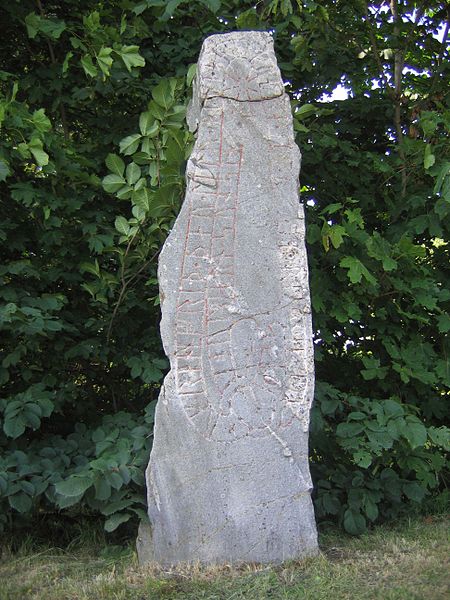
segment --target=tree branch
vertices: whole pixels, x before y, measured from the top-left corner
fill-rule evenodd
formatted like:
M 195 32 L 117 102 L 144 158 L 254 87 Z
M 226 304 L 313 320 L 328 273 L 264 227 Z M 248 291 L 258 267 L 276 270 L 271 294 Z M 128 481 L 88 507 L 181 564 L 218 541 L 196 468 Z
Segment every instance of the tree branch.
M 394 32 L 396 47 L 394 55 L 394 93 L 393 97 L 394 105 L 394 123 L 397 135 L 397 140 L 399 155 L 403 166 L 401 172 L 402 183 L 401 188 L 401 196 L 403 199 L 406 195 L 407 182 L 406 161 L 406 157 L 403 144 L 404 138 L 402 129 L 401 116 L 402 80 L 402 76 L 404 65 L 404 51 L 401 50 L 399 40 L 400 31 L 399 24 L 399 18 L 397 0 L 391 0 L 390 7 L 394 23 Z
M 69 131 L 67 121 L 66 113 L 64 104 L 61 98 L 61 93 L 60 95 L 60 99 L 59 106 L 62 126 L 64 132 L 64 136 L 67 140 L 69 137 Z M 57 61 L 55 55 L 53 46 L 47 38 L 47 43 L 49 51 L 51 61 L 53 65 L 57 65 Z M 41 0 L 36 0 L 36 3 L 42 18 L 45 18 L 45 14 L 42 5 Z
M 125 278 L 125 260 L 137 232 L 135 233 L 128 245 L 124 256 L 124 260 L 121 267 L 121 280 L 122 286 L 116 304 L 115 304 L 107 332 L 106 340 L 108 345 L 110 342 L 113 326 L 115 320 L 119 309 L 127 291 L 131 284 L 150 263 L 158 256 L 160 249 L 157 250 L 127 281 Z
M 371 25 L 367 1 L 364 6 L 365 10 L 366 22 L 368 26 L 368 31 L 371 44 L 371 48 L 380 73 L 380 76 L 386 89 L 388 96 L 392 92 L 388 81 L 384 71 L 383 65 L 381 61 L 380 54 L 376 38 Z
M 436 62 L 438 69 L 441 64 L 447 47 L 447 40 L 449 32 L 450 26 L 450 5 L 447 9 L 447 18 L 444 32 L 442 40 L 442 44 L 441 49 Z M 431 93 L 433 92 L 438 78 L 438 70 L 436 70 L 433 75 L 430 87 Z

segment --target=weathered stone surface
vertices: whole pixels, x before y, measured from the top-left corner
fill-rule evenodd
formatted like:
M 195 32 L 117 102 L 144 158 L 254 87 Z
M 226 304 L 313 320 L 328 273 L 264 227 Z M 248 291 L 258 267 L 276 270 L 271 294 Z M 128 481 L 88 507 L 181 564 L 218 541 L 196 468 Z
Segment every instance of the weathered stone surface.
M 141 521 L 139 525 L 137 538 L 136 541 L 136 547 L 138 558 L 140 564 L 146 564 L 154 561 L 153 551 L 152 534 L 152 528 L 149 522 Z
M 163 564 L 200 560 L 205 563 L 252 561 L 276 562 L 317 552 L 317 536 L 310 494 L 311 482 L 308 464 L 308 423 L 314 383 L 311 321 L 303 210 L 298 200 L 299 149 L 295 146 L 289 100 L 284 92 L 269 33 L 241 32 L 212 36 L 205 41 L 200 57 L 194 96 L 189 116 L 190 127 L 198 127 L 196 143 L 187 167 L 188 188 L 182 210 L 160 256 L 159 277 L 162 301 L 161 336 L 171 365 L 157 406 L 153 447 L 147 474 L 149 514 L 152 530 L 150 557 Z

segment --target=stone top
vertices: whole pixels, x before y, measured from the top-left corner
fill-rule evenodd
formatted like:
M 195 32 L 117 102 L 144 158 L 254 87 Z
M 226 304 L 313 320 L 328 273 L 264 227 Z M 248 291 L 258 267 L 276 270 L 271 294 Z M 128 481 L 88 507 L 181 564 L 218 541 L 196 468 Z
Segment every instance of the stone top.
M 199 114 L 202 106 L 206 100 L 216 97 L 220 97 L 238 101 L 258 101 L 271 99 L 283 95 L 284 87 L 274 51 L 272 36 L 268 32 L 256 31 L 243 31 L 209 36 L 204 42 L 197 66 L 197 74 L 194 82 L 193 96 L 188 116 L 188 123 L 191 130 L 195 130 L 199 119 Z
M 268 32 L 252 31 L 212 35 L 205 40 L 198 64 L 197 82 L 199 95 L 201 100 L 217 96 L 243 101 L 254 101 L 268 99 L 282 95 L 284 91 L 283 83 L 274 52 L 272 36 Z

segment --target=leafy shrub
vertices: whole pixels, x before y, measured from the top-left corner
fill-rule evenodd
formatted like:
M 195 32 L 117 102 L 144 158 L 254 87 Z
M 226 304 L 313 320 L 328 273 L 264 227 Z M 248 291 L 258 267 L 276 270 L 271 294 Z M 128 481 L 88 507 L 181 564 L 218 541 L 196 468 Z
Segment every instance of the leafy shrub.
M 55 506 L 64 509 L 77 505 L 76 511 L 97 511 L 106 517 L 105 530 L 111 531 L 134 515 L 142 518 L 145 514 L 145 503 L 142 491 L 144 484 L 144 471 L 147 463 L 151 440 L 151 428 L 153 421 L 154 402 L 147 407 L 145 419 L 123 412 L 105 416 L 98 427 L 89 430 L 83 423 L 76 423 L 74 432 L 65 437 L 49 436 L 42 441 L 38 440 L 30 444 L 26 451 L 12 448 L 8 454 L 0 459 L 0 486 L 3 508 L 1 512 L 5 524 L 9 508 L 21 513 L 52 511 Z
M 445 454 L 449 449 L 449 433 L 446 427 L 426 427 L 417 415 L 419 411 L 411 405 L 403 404 L 397 399 L 388 398 L 381 401 L 343 394 L 328 384 L 319 384 L 317 392 L 317 402 L 313 412 L 311 432 L 314 451 L 313 458 L 313 472 L 317 483 L 315 504 L 317 516 L 321 518 L 338 518 L 348 533 L 357 534 L 364 532 L 368 523 L 375 522 L 380 518 L 393 518 L 410 509 L 409 503 L 421 503 L 425 495 L 438 487 L 440 474 L 445 466 Z

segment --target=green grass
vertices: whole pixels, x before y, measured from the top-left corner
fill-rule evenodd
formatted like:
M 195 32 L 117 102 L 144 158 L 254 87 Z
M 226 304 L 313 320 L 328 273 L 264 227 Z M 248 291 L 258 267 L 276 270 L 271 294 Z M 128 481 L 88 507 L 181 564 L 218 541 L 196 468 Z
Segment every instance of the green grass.
M 124 600 L 240 600 L 291 600 L 295 599 L 316 600 L 372 599 L 395 600 L 436 600 L 450 598 L 449 577 L 449 520 L 442 515 L 403 521 L 394 526 L 379 527 L 359 538 L 353 538 L 339 532 L 321 534 L 321 553 L 318 557 L 271 568 L 248 565 L 239 568 L 225 567 L 205 568 L 197 566 L 169 571 L 159 571 L 154 567 L 139 568 L 133 548 L 107 545 L 103 536 L 90 535 L 88 530 L 64 550 L 53 547 L 35 547 L 30 540 L 26 541 L 14 552 L 3 546 L 0 562 L 0 600 L 101 600 L 105 599 Z

